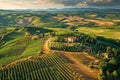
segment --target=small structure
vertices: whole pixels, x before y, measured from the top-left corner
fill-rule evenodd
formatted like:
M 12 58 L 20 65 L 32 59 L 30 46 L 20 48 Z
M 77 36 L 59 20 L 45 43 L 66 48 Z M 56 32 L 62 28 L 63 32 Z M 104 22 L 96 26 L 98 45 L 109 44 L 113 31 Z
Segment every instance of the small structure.
M 65 41 L 69 43 L 71 43 L 75 42 L 77 38 L 73 36 L 65 38 L 64 39 Z

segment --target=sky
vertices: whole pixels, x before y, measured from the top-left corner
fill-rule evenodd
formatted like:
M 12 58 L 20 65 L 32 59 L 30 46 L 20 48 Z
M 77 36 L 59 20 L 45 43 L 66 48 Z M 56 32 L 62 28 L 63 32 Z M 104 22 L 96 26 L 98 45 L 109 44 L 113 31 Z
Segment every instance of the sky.
M 0 0 L 0 9 L 41 9 L 56 8 L 119 8 L 120 10 L 120 0 Z

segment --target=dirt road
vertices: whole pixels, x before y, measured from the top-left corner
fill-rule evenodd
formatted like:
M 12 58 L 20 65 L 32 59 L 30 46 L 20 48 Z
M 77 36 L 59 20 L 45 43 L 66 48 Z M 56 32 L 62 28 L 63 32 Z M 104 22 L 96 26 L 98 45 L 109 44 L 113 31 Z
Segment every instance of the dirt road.
M 47 53 L 53 52 L 60 55 L 68 61 L 69 61 L 69 65 L 79 73 L 81 74 L 82 80 L 98 80 L 97 77 L 98 73 L 96 72 L 95 72 L 85 65 L 81 63 L 77 60 L 68 54 L 74 53 L 72 54 L 78 54 L 78 53 L 83 55 L 84 56 L 88 57 L 88 58 L 96 60 L 96 58 L 87 54 L 88 53 L 82 52 L 70 52 L 55 50 L 50 50 L 47 45 L 49 40 L 51 39 L 49 38 L 45 40 L 43 46 L 42 50 L 44 51 L 42 52 L 49 54 Z

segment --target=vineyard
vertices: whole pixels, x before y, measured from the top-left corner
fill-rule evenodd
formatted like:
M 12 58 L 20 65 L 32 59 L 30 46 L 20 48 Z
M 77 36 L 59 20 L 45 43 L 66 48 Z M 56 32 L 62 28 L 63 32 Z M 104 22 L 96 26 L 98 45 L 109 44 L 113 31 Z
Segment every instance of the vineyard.
M 88 66 L 89 65 L 91 61 L 92 61 L 94 60 L 90 59 L 87 57 L 83 55 L 78 53 L 79 54 L 69 54 L 81 63 L 84 64 Z
M 37 56 L 31 57 L 27 59 L 20 60 L 7 65 L 8 66 L 2 67 L 0 69 L 0 80 L 80 80 L 80 74 L 75 71 L 67 64 L 68 62 L 67 60 L 63 58 L 60 55 L 52 53 L 50 54 L 45 55 L 47 54 L 45 54 L 41 56 Z
M 113 9 L 93 9 L 95 8 L 90 9 L 80 8 L 82 9 L 77 8 L 77 9 L 73 6 L 79 6 L 77 2 L 81 2 L 78 0 L 73 0 L 75 3 L 70 3 L 73 1 L 62 0 L 60 1 L 54 0 L 57 7 L 60 7 L 59 3 L 69 8 L 61 9 L 54 8 L 49 9 L 45 8 L 45 10 L 41 8 L 42 9 L 30 9 L 24 10 L 20 9 L 14 10 L 5 10 L 1 8 L 0 13 L 0 80 L 120 80 L 120 24 L 120 9 L 113 10 Z M 98 0 L 94 3 L 103 3 L 106 1 L 101 0 L 101 2 Z M 87 0 L 88 3 L 94 2 L 94 0 Z M 113 2 L 116 0 L 110 0 L 109 3 Z M 49 2 L 51 1 L 47 0 L 43 3 L 44 5 L 47 1 Z M 92 4 L 88 4 L 88 6 L 92 6 Z M 37 4 L 37 1 L 33 2 Z M 45 7 L 49 7 L 49 4 Z M 34 5 L 33 8 L 37 8 Z M 17 6 L 21 6 L 24 4 L 19 5 Z M 85 0 L 80 0 L 83 2 Z M 73 7 L 72 9 L 70 8 L 68 7 Z M 29 6 L 25 6 L 26 8 Z M 24 2 L 27 3 L 27 1 Z

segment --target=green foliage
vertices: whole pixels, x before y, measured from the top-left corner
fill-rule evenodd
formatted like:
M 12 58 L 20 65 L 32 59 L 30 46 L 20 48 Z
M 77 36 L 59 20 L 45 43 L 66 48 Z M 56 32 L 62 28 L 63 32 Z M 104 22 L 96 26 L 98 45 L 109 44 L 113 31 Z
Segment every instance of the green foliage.
M 101 70 L 101 73 L 99 73 L 103 75 L 98 77 L 102 79 L 99 80 L 105 80 L 102 78 L 104 75 L 105 79 L 106 80 L 118 80 L 120 77 L 120 67 L 119 69 L 120 64 L 118 63 L 120 63 L 120 59 L 119 59 L 111 58 L 113 59 L 102 60 L 99 65 L 99 69 Z
M 106 80 L 105 76 L 101 73 L 99 74 L 98 75 L 98 80 Z
M 46 33 L 53 32 L 53 30 L 46 29 L 37 27 L 26 27 L 25 30 L 29 32 L 29 33 L 33 35 L 34 34 L 42 34 Z
M 100 62 L 99 67 L 101 69 L 104 71 L 109 67 L 107 65 L 109 64 L 106 62 Z
M 94 64 L 93 66 L 94 63 L 91 61 L 89 65 L 90 68 L 94 68 Z
M 0 47 L 2 47 L 5 43 L 5 41 L 6 43 L 5 38 L 11 34 L 15 31 L 15 28 L 11 28 L 7 27 L 9 28 L 0 28 Z
M 52 13 L 46 12 L 37 12 L 39 13 L 33 12 L 10 12 L 8 11 L 4 12 L 4 11 L 0 13 L 0 64 L 5 64 L 23 57 L 32 56 L 41 52 L 42 42 L 43 44 L 43 40 L 42 38 L 35 40 L 31 40 L 30 36 L 35 34 L 40 36 L 43 37 L 48 33 L 54 37 L 57 36 L 57 38 L 49 43 L 49 47 L 52 49 L 62 50 L 67 51 L 84 51 L 84 50 L 90 54 L 91 55 L 96 56 L 102 59 L 99 65 L 101 72 L 99 76 L 99 80 L 116 80 L 120 79 L 120 67 L 119 69 L 120 63 L 120 36 L 119 38 L 120 30 L 120 25 L 119 27 L 120 22 L 115 20 L 119 20 L 120 18 L 119 12 L 113 12 L 115 11 L 109 12 L 103 12 L 85 11 L 81 12 L 77 11 L 73 12 L 50 12 Z M 68 80 L 74 79 L 75 74 L 73 70 L 72 70 L 70 66 L 66 65 L 66 61 L 60 57 L 61 56 L 54 54 L 50 54 L 52 55 L 47 55 L 40 57 L 39 56 L 30 58 L 11 65 L 9 66 L 0 65 L 0 80 L 27 80 L 25 79 L 32 80 L 48 80 L 46 79 L 53 80 L 63 80 L 70 79 Z M 71 16 L 75 17 L 73 16 L 81 17 L 84 19 L 79 21 L 81 22 L 87 22 L 86 19 L 108 21 L 114 23 L 114 25 L 105 27 L 107 26 L 101 27 L 97 25 L 99 24 L 92 22 L 87 23 L 89 24 L 75 26 L 77 23 L 73 26 L 68 26 L 64 20 L 68 20 L 69 23 L 69 17 Z M 71 55 L 79 61 L 86 65 L 93 67 L 93 63 L 87 58 L 80 55 Z M 77 40 L 73 43 L 66 43 L 68 42 L 63 39 L 65 38 L 73 36 L 77 38 Z M 95 14 L 97 16 L 93 17 L 87 16 L 91 14 Z M 76 22 L 78 21 L 73 19 L 72 22 Z M 58 20 L 53 17 L 57 17 L 60 19 Z M 103 57 L 105 57 L 108 59 L 103 59 Z M 80 56 L 82 60 L 79 59 Z M 83 33 L 78 33 L 78 32 L 82 32 Z M 22 28 L 21 30 L 21 26 L 23 26 Z M 75 80 L 77 80 L 76 77 Z M 9 27 L 6 26 L 11 26 Z M 17 27 L 15 28 L 12 27 Z M 105 55 L 103 54 L 106 53 Z
M 31 24 L 33 25 L 31 26 L 39 27 L 37 26 L 41 26 L 42 22 L 41 24 L 41 21 L 39 17 L 34 17 L 34 18 Z
M 113 71 L 113 76 L 115 77 L 119 76 L 118 75 L 117 71 Z
M 75 32 L 66 33 L 68 32 L 61 34 L 57 34 L 55 33 L 56 36 L 52 38 L 54 38 L 54 40 L 51 40 L 50 44 L 49 45 L 50 48 L 53 49 L 61 50 L 70 51 L 82 51 L 86 48 L 88 49 L 84 51 L 86 51 L 91 55 L 93 55 L 99 57 L 104 57 L 102 56 L 112 58 L 112 57 L 116 57 L 120 56 L 119 51 L 119 49 L 120 47 L 118 46 L 119 42 L 115 40 L 113 40 L 109 42 L 107 38 L 102 39 L 98 39 L 98 37 L 93 37 L 86 34 Z M 64 40 L 71 37 L 71 38 L 74 37 L 77 39 L 73 42 L 71 43 L 68 43 L 68 41 Z M 106 53 L 104 56 L 103 53 Z M 111 42 L 113 41 L 113 43 L 109 43 Z
M 30 36 L 25 36 L 25 34 L 20 32 L 13 32 L 15 33 L 11 34 L 5 38 L 5 40 L 6 42 L 0 50 L 0 64 L 4 64 L 10 62 L 19 58 L 20 58 L 32 55 L 37 54 L 40 52 L 42 46 L 43 40 L 42 38 L 41 38 L 37 40 L 32 40 L 31 41 Z
M 49 48 L 55 50 L 59 50 L 70 51 L 74 52 L 78 51 L 82 51 L 85 47 L 80 45 L 81 44 L 73 43 L 66 43 L 66 41 L 64 41 L 64 37 L 60 38 L 60 36 L 58 37 L 56 37 L 50 40 L 48 44 Z M 54 40 L 53 41 L 53 39 L 54 39 Z M 57 41 L 58 41 L 58 42 L 57 43 Z

